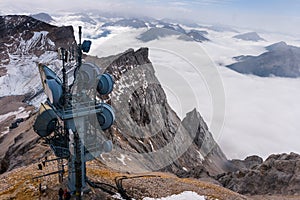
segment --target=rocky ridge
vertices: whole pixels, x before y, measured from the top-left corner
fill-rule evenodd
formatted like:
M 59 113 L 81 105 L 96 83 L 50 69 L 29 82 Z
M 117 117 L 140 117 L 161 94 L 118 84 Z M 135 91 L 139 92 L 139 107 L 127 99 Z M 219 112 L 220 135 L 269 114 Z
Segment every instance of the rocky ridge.
M 248 157 L 243 161 L 239 160 L 231 161 L 234 166 L 239 169 L 232 172 L 225 173 L 218 176 L 217 179 L 223 186 L 227 188 L 242 194 L 255 195 L 277 194 L 288 195 L 299 195 L 300 189 L 300 155 L 293 153 L 288 154 L 283 154 L 271 155 L 262 163 L 262 159 L 256 156 Z

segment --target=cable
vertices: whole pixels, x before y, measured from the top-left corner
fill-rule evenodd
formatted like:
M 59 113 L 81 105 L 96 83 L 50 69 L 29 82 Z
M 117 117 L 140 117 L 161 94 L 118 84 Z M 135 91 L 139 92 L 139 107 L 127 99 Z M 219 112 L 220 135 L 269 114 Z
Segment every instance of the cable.
M 132 200 L 133 198 L 129 196 L 123 186 L 123 180 L 133 179 L 149 177 L 161 177 L 158 175 L 141 175 L 139 176 L 130 176 L 132 177 L 125 176 L 121 176 L 115 177 L 115 181 L 116 187 L 112 185 L 104 183 L 97 182 L 93 182 L 88 179 L 87 178 L 87 182 L 91 187 L 100 189 L 105 192 L 111 195 L 116 195 L 114 194 L 119 193 L 123 199 L 128 200 Z M 114 190 L 115 192 L 111 191 Z M 108 189 L 109 188 L 111 189 Z
M 118 189 L 112 185 L 104 183 L 96 182 L 92 182 L 92 181 L 88 179 L 86 180 L 87 182 L 91 187 L 100 189 L 105 192 L 111 195 L 115 195 L 117 193 Z M 109 188 L 111 189 L 108 189 Z M 115 191 L 112 191 L 113 190 Z

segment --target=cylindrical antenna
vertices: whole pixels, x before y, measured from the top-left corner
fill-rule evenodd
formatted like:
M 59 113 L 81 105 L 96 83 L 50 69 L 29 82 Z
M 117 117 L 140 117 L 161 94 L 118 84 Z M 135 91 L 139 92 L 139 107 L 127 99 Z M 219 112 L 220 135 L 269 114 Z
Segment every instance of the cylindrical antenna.
M 82 63 L 82 55 L 81 42 L 82 30 L 81 32 L 82 28 L 83 27 L 79 26 L 79 37 L 78 52 L 78 67 L 79 69 Z
M 60 48 L 62 61 L 62 66 L 63 82 L 63 102 L 65 109 L 67 105 L 67 98 L 66 98 L 68 90 L 67 92 L 67 78 L 65 66 L 65 56 L 67 55 L 65 50 L 64 48 Z
M 82 30 L 81 32 L 82 28 L 83 27 L 79 26 L 79 44 L 81 44 L 81 40 L 82 32 Z

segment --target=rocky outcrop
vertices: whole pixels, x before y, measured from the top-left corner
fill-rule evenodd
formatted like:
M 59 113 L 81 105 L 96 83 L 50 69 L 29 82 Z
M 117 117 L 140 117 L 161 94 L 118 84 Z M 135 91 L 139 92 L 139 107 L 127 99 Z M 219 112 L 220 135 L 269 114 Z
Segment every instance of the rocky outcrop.
M 243 160 L 234 159 L 228 162 L 228 166 L 231 166 L 228 168 L 232 171 L 235 171 L 243 169 L 251 169 L 263 163 L 263 159 L 258 156 L 257 156 L 253 155 L 255 156 L 250 156 Z
M 215 141 L 212 135 L 209 131 L 208 127 L 198 111 L 195 109 L 187 114 L 185 118 L 183 119 L 182 124 L 187 131 L 193 139 L 193 142 L 186 152 L 176 161 L 174 163 L 173 168 L 172 172 L 181 176 L 182 177 L 190 177 L 199 178 L 206 177 L 206 175 L 213 176 L 221 173 L 228 170 L 227 165 L 227 161 L 226 157 L 218 145 Z M 180 168 L 174 168 L 174 166 L 178 166 L 178 162 L 179 163 L 184 166 Z M 200 169 L 200 172 L 204 172 L 204 177 L 202 173 L 198 173 Z
M 293 153 L 285 154 L 271 155 L 262 163 L 262 159 L 256 156 L 247 158 L 245 161 L 233 161 L 234 165 L 239 169 L 233 172 L 226 173 L 218 176 L 218 181 L 225 187 L 242 194 L 254 195 L 265 194 L 299 195 L 300 193 L 300 155 Z
M 263 77 L 275 76 L 284 77 L 289 77 L 293 78 L 300 77 L 300 48 L 298 47 L 288 45 L 284 42 L 280 42 L 266 47 L 268 51 L 258 56 L 240 56 L 236 58 L 238 58 L 238 62 L 234 64 L 226 66 L 229 68 L 241 73 L 246 74 L 252 74 Z

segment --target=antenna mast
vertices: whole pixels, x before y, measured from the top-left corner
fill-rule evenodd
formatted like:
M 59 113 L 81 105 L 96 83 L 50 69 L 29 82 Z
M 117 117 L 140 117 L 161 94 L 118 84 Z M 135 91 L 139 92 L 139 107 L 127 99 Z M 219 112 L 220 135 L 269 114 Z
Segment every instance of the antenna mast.
M 87 123 L 89 118 L 92 114 L 96 114 L 100 130 L 107 130 L 113 123 L 115 118 L 114 113 L 110 105 L 96 100 L 95 95 L 91 97 L 87 95 L 97 91 L 101 95 L 107 95 L 112 92 L 114 83 L 113 78 L 108 74 L 100 74 L 100 70 L 98 66 L 86 63 L 82 64 L 82 52 L 88 53 L 92 42 L 86 40 L 81 43 L 82 33 L 82 27 L 79 25 L 79 43 L 77 46 L 77 55 L 74 73 L 74 81 L 72 85 L 68 86 L 68 78 L 65 66 L 69 59 L 69 55 L 73 58 L 73 48 L 71 53 L 61 47 L 59 51 L 61 56 L 62 64 L 62 82 L 56 73 L 46 66 L 41 64 L 39 65 L 39 69 L 44 91 L 48 97 L 47 102 L 41 106 L 40 114 L 38 116 L 34 125 L 35 132 L 49 144 L 58 160 L 59 171 L 44 175 L 51 175 L 60 172 L 59 181 L 63 182 L 63 171 L 62 159 L 68 159 L 68 188 L 75 195 L 77 200 L 81 199 L 82 194 L 86 189 L 87 185 L 86 174 L 86 161 L 94 158 L 104 152 L 110 152 L 112 149 L 112 142 L 109 140 L 103 141 L 103 137 L 98 136 L 90 131 L 91 124 Z M 71 91 L 75 88 L 76 93 L 72 97 Z M 77 77 L 80 84 L 75 85 Z M 96 81 L 96 87 L 90 86 Z M 63 121 L 63 128 L 58 122 Z M 89 145 L 94 147 L 94 149 L 88 149 Z

